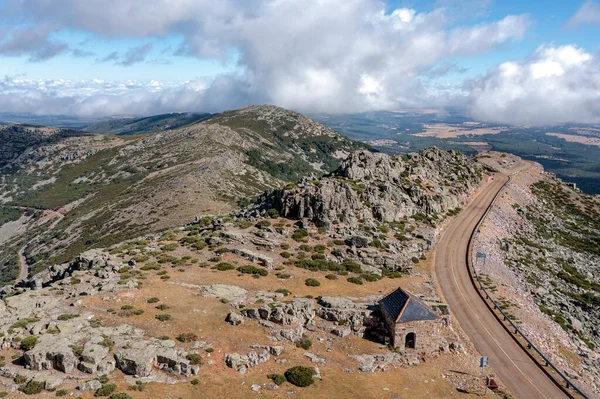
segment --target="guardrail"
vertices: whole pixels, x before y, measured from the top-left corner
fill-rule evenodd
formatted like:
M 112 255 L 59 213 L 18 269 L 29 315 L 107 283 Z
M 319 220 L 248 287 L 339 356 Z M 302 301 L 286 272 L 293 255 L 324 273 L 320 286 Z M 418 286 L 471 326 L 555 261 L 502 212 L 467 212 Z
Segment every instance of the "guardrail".
M 511 319 L 504 312 L 496 302 L 489 294 L 481 281 L 480 277 L 475 268 L 472 259 L 473 243 L 481 225 L 485 220 L 495 204 L 500 195 L 512 180 L 512 173 L 496 194 L 477 224 L 470 237 L 466 256 L 467 258 L 467 265 L 472 283 L 477 290 L 480 296 L 494 315 L 502 325 L 511 335 L 520 346 L 553 382 L 570 398 L 575 398 L 568 389 L 571 389 L 585 399 L 590 398 L 583 392 L 559 370 L 527 337 Z M 562 380 L 563 383 L 545 368 L 550 367 Z M 541 363 L 529 350 L 533 350 L 542 359 Z M 516 336 L 520 336 L 527 344 L 526 347 Z M 508 322 L 514 331 L 510 331 L 509 327 L 503 322 Z M 503 317 L 502 321 L 496 311 Z

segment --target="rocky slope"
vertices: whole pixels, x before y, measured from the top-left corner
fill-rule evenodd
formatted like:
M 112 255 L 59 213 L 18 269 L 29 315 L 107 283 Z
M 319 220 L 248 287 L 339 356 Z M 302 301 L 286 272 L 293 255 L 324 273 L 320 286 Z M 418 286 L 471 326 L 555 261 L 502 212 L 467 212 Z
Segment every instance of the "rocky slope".
M 344 222 L 348 225 L 356 225 L 360 222 L 370 225 L 374 223 L 396 223 L 409 217 L 419 217 L 434 221 L 441 215 L 460 207 L 482 178 L 482 168 L 478 164 L 470 162 L 467 157 L 456 152 L 444 151 L 434 148 L 429 148 L 417 153 L 412 153 L 405 157 L 394 157 L 362 151 L 352 153 L 334 173 L 321 179 L 306 182 L 289 190 L 278 190 L 273 193 L 273 206 L 278 209 L 283 216 L 308 220 L 320 226 L 328 226 L 334 223 Z
M 179 225 L 193 219 L 197 214 L 217 213 L 232 209 L 238 201 L 257 195 L 266 189 L 281 186 L 303 172 L 321 174 L 335 168 L 350 151 L 364 146 L 352 141 L 296 113 L 271 106 L 254 106 L 226 113 L 213 119 L 166 132 L 161 132 L 141 137 L 84 135 L 22 148 L 22 154 L 14 158 L 10 169 L 3 169 L 0 178 L 2 186 L 2 205 L 7 219 L 18 217 L 14 209 L 25 210 L 33 214 L 28 235 L 12 238 L 0 253 L 0 264 L 16 275 L 15 255 L 25 244 L 27 261 L 34 271 L 43 269 L 48 264 L 64 262 L 87 248 L 100 247 L 148 232 Z M 48 214 L 49 209 L 59 214 L 53 220 Z
M 551 175 L 544 172 L 540 165 L 531 163 L 530 168 L 514 176 L 513 180 L 483 226 L 474 250 L 487 254 L 486 263 L 478 259 L 476 266 L 484 276 L 485 283 L 505 310 L 523 329 L 536 344 L 572 377 L 589 384 L 596 392 L 600 379 L 597 364 L 600 354 L 597 349 L 600 342 L 598 334 L 600 315 L 598 311 L 600 302 L 600 254 L 598 250 L 600 226 L 600 201 L 592 196 L 583 194 Z

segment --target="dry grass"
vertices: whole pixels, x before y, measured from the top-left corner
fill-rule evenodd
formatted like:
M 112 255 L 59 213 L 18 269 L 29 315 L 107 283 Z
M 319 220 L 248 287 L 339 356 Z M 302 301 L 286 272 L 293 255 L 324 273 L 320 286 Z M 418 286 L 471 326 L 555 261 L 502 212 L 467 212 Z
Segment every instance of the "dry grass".
M 148 384 L 145 392 L 132 392 L 134 398 L 177 398 L 214 397 L 245 398 L 252 394 L 250 387 L 254 384 L 268 384 L 267 373 L 282 373 L 293 365 L 313 366 L 304 355 L 305 351 L 288 342 L 284 342 L 285 350 L 280 357 L 287 359 L 287 364 L 276 364 L 273 359 L 241 375 L 224 365 L 224 353 L 233 352 L 247 353 L 251 344 L 269 344 L 269 330 L 248 319 L 242 326 L 232 326 L 224 322 L 226 314 L 234 308 L 216 298 L 201 298 L 197 289 L 170 284 L 167 281 L 200 285 L 217 283 L 237 285 L 248 290 L 274 290 L 284 287 L 292 292 L 292 296 L 325 295 L 362 297 L 369 295 L 386 293 L 400 285 L 418 293 L 422 290 L 432 267 L 429 261 L 423 261 L 417 267 L 415 276 L 398 279 L 385 279 L 360 286 L 347 282 L 343 276 L 334 281 L 325 279 L 325 272 L 314 272 L 287 266 L 284 271 L 294 276 L 286 281 L 276 278 L 274 272 L 258 279 L 232 271 L 221 272 L 195 265 L 185 266 L 183 272 L 169 266 L 162 266 L 172 279 L 164 281 L 153 271 L 146 272 L 147 277 L 140 290 L 123 292 L 113 296 L 91 296 L 83 299 L 85 310 L 96 312 L 109 325 L 128 322 L 146 330 L 148 335 L 157 337 L 167 335 L 173 338 L 182 333 L 191 332 L 215 349 L 211 355 L 200 351 L 206 362 L 199 375 L 200 384 L 195 386 L 189 383 L 190 379 L 180 378 L 181 382 L 174 385 L 156 383 Z M 309 332 L 313 345 L 310 351 L 327 360 L 327 364 L 320 367 L 324 379 L 307 388 L 297 388 L 287 384 L 274 391 L 264 387 L 259 396 L 269 398 L 288 397 L 286 391 L 293 390 L 296 398 L 331 398 L 335 397 L 362 398 L 385 398 L 396 397 L 409 398 L 461 396 L 452 385 L 442 378 L 442 374 L 454 370 L 476 373 L 474 356 L 468 353 L 446 354 L 437 359 L 431 359 L 420 366 L 403 369 L 392 368 L 384 373 L 362 373 L 357 370 L 357 362 L 347 354 L 381 353 L 387 351 L 387 347 L 353 336 L 342 339 L 334 338 L 324 331 Z M 145 312 L 141 315 L 124 318 L 101 311 L 111 308 L 119 310 L 122 305 L 131 305 Z M 199 253 L 179 247 L 172 255 L 179 256 L 190 254 L 203 259 L 215 255 L 206 249 Z M 242 265 L 250 262 L 232 254 L 224 254 L 223 261 Z M 128 385 L 118 370 L 112 376 L 122 392 Z M 306 287 L 303 281 L 309 277 L 317 278 L 322 284 L 318 287 Z M 173 316 L 168 322 L 160 322 L 153 317 L 160 313 L 168 313 Z M 166 304 L 170 308 L 162 312 L 154 308 L 160 304 Z M 160 301 L 149 305 L 146 300 L 156 296 Z M 179 344 L 189 349 L 191 344 Z M 86 393 L 83 398 L 94 397 Z M 343 370 L 352 369 L 352 374 Z
M 422 125 L 427 131 L 415 134 L 418 137 L 434 137 L 442 139 L 455 138 L 463 136 L 480 136 L 492 134 L 499 134 L 504 128 L 500 127 L 488 128 L 472 128 L 472 126 L 466 125 L 453 125 L 440 123 L 438 124 L 428 124 Z
M 575 135 L 556 133 L 546 133 L 546 135 L 555 137 L 563 139 L 569 142 L 581 143 L 582 144 L 596 146 L 600 146 L 600 138 L 587 136 Z

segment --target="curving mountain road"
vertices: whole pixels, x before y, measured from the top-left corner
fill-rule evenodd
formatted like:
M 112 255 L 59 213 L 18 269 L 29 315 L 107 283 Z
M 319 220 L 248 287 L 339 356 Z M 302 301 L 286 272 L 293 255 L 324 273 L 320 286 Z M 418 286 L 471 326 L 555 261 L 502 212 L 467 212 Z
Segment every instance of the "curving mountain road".
M 435 255 L 435 268 L 438 285 L 455 319 L 466 333 L 477 349 L 483 356 L 488 356 L 490 365 L 513 395 L 518 398 L 558 398 L 563 399 L 567 397 L 533 361 L 515 341 L 493 315 L 472 284 L 466 262 L 466 256 L 470 237 L 477 224 L 496 194 L 507 180 L 507 175 L 498 174 L 493 181 L 487 184 L 474 199 L 443 231 Z M 519 169 L 525 168 L 523 163 Z

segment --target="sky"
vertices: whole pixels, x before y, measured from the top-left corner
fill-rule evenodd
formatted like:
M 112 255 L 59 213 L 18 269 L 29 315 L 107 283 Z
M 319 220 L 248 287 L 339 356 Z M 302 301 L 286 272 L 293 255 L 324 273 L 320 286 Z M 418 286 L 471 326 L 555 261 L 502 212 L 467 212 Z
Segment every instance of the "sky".
M 173 0 L 0 0 L 0 112 L 95 117 L 146 115 L 171 112 L 217 112 L 257 103 L 269 103 L 307 113 L 352 113 L 379 110 L 462 108 L 467 115 L 486 122 L 532 125 L 567 123 L 600 123 L 600 1 L 531 0 L 526 2 L 513 0 Z

